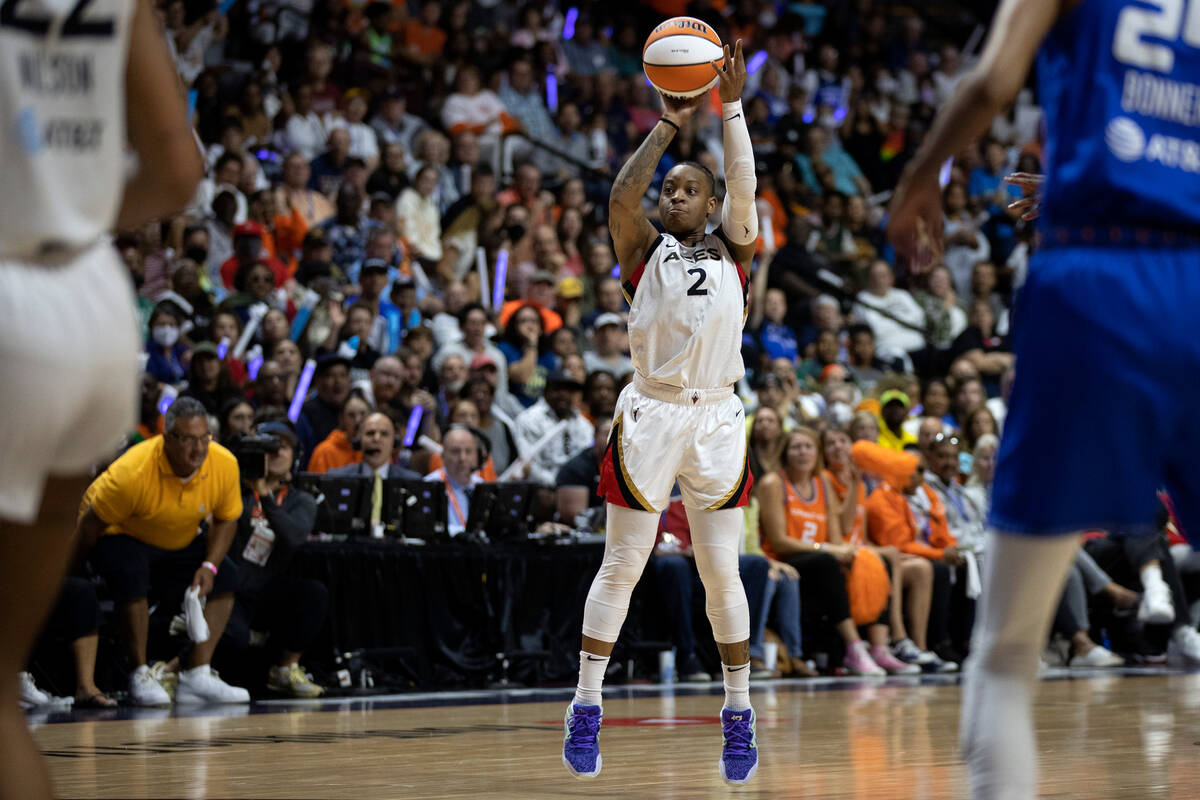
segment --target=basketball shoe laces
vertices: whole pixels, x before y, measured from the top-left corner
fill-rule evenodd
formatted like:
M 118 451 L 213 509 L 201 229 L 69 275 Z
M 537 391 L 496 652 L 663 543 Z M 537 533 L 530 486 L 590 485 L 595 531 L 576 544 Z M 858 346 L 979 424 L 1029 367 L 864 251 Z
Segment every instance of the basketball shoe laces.
M 566 749 L 573 750 L 581 750 L 587 752 L 591 751 L 595 746 L 601 722 L 601 717 L 572 713 L 568 721 L 569 735 Z
M 724 754 L 735 756 L 748 756 L 754 744 L 753 729 L 747 718 L 750 712 L 743 712 L 738 715 L 742 719 L 725 719 L 722 724 L 724 740 Z

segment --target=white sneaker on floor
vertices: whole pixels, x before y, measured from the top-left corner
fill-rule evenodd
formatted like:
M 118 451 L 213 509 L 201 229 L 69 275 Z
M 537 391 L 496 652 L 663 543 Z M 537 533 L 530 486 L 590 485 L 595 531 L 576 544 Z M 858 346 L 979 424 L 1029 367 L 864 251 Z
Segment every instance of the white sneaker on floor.
M 250 703 L 250 693 L 244 688 L 231 686 L 220 679 L 217 673 L 211 669 L 208 664 L 179 672 L 175 701 L 179 704 L 201 704 Z
M 148 707 L 171 706 L 171 697 L 155 677 L 147 665 L 140 665 L 130 677 L 129 688 L 130 700 L 133 705 Z
M 1170 624 L 1175 618 L 1175 611 L 1170 590 L 1164 581 L 1151 581 L 1146 588 L 1139 605 L 1137 617 L 1142 624 Z
M 910 638 L 905 638 L 895 643 L 892 647 L 892 654 L 898 659 L 907 663 L 916 664 L 920 660 L 923 651 L 920 650 Z
M 1185 624 L 1175 629 L 1168 644 L 1168 663 L 1177 664 L 1185 666 L 1195 666 L 1200 665 L 1200 633 L 1195 629 Z
M 19 706 L 23 709 L 28 709 L 46 705 L 50 703 L 52 697 L 37 687 L 32 675 L 28 672 L 19 672 Z
M 1084 655 L 1076 655 L 1069 660 L 1069 667 L 1108 668 L 1125 666 L 1124 659 L 1098 644 Z

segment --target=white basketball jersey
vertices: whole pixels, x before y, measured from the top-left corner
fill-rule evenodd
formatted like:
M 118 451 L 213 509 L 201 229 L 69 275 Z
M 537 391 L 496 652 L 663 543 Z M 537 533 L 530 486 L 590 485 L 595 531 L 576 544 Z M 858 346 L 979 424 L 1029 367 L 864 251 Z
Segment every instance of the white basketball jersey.
M 129 33 L 135 0 L 0 0 L 0 257 L 28 258 L 50 249 L 84 247 L 114 226 L 124 187 L 125 117 L 125 79 Z
M 743 377 L 744 369 L 741 353 L 742 330 L 746 314 L 747 278 L 720 237 L 710 233 L 695 247 L 686 247 L 671 235 L 663 232 L 655 241 L 639 267 L 623 287 L 630 304 L 629 331 L 632 362 L 638 375 L 654 383 L 684 389 L 712 389 L 730 386 Z

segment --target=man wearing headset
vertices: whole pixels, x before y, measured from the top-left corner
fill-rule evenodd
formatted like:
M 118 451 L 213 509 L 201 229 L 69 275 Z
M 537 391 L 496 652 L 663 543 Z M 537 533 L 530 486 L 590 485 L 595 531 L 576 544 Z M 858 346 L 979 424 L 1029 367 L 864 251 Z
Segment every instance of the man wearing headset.
M 316 504 L 311 495 L 302 491 L 291 491 L 289 485 L 298 456 L 298 437 L 287 422 L 266 422 L 256 428 L 257 435 L 274 437 L 281 443 L 277 452 L 266 457 L 266 470 L 262 478 L 242 480 L 243 512 L 228 556 L 238 565 L 235 605 L 225 631 L 222 653 L 232 666 L 247 662 L 243 657 L 248 646 L 262 644 L 272 656 L 266 686 L 272 691 L 303 698 L 319 697 L 324 691 L 299 664 L 302 652 L 312 644 L 323 623 L 328 609 L 328 593 L 324 585 L 314 580 L 298 578 L 285 574 L 296 549 L 308 539 L 316 519 Z
M 443 437 L 442 446 L 443 467 L 424 477 L 428 481 L 441 481 L 445 483 L 447 499 L 447 529 L 451 536 L 460 534 L 465 530 L 469 512 L 469 488 L 482 480 L 476 472 L 480 465 L 481 443 L 474 432 L 464 426 L 452 426 Z
M 372 528 L 382 522 L 383 480 L 392 479 L 421 480 L 421 474 L 392 463 L 397 438 L 394 423 L 386 414 L 379 412 L 369 413 L 359 428 L 359 436 L 354 442 L 355 448 L 362 448 L 362 461 L 330 470 L 325 474 L 337 476 L 354 476 L 371 478 L 370 503 L 370 524 Z

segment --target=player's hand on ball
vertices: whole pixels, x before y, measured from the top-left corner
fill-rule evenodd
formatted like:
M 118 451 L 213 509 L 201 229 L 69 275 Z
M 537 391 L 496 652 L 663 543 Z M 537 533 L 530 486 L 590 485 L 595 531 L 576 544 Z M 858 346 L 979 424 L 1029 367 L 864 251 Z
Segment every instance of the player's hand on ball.
M 737 39 L 732 52 L 729 45 L 724 45 L 724 59 L 712 63 L 719 77 L 719 97 L 724 104 L 740 100 L 747 77 L 747 72 L 744 59 L 741 40 Z
M 660 96 L 664 109 L 663 117 L 681 127 L 701 106 L 704 100 L 704 95 L 688 98 L 675 97 L 660 92 Z

